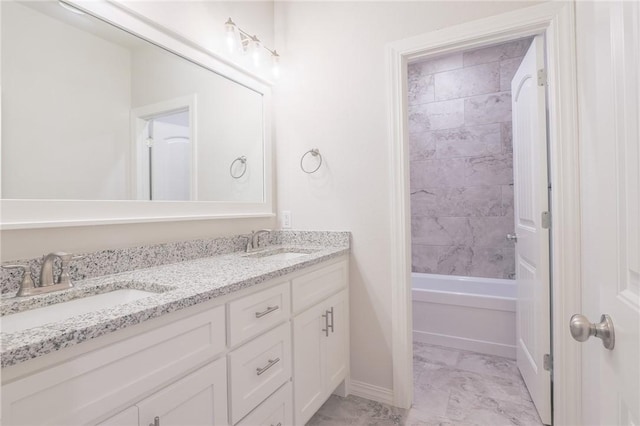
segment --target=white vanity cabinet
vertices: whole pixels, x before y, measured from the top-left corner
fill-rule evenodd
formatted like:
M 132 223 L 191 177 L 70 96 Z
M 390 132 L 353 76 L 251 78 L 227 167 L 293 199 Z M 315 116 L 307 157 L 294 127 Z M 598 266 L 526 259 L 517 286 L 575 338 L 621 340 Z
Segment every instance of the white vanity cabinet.
M 98 426 L 153 426 L 157 422 L 164 426 L 181 426 L 188 425 L 206 426 L 223 425 L 227 424 L 227 383 L 226 362 L 224 357 L 201 368 L 130 407 L 110 418 L 98 424 Z
M 307 308 L 295 316 L 293 320 L 294 355 L 294 391 L 295 425 L 301 425 L 306 423 L 347 376 L 349 368 L 348 331 L 349 324 L 348 313 L 347 269 L 345 264 L 340 263 L 293 280 L 294 312 L 302 308 Z M 307 293 L 299 289 L 312 288 L 315 297 L 309 298 Z M 328 296 L 332 292 L 336 294 Z
M 227 423 L 227 375 L 226 362 L 224 357 L 201 368 L 136 404 L 139 410 L 139 426 L 153 425 L 156 417 L 162 420 L 162 426 L 180 426 L 189 425 L 206 426 L 223 425 Z
M 160 425 L 227 425 L 246 426 L 260 425 L 287 426 L 304 424 L 349 375 L 347 260 L 341 257 L 244 290 L 197 305 L 7 368 L 2 370 L 2 420 L 4 425 L 52 425 L 153 426 L 157 416 Z
M 32 369 L 2 386 L 2 419 L 4 425 L 63 425 L 96 424 L 104 414 L 136 404 L 141 396 L 165 386 L 184 376 L 196 367 L 223 355 L 225 348 L 225 309 L 223 305 L 197 312 L 185 312 L 170 322 L 162 318 L 163 325 L 132 334 L 134 328 L 122 330 L 126 337 L 115 340 L 113 336 L 107 336 L 67 349 L 66 353 L 58 352 L 33 360 Z M 110 342 L 105 346 L 85 350 L 105 341 Z M 3 369 L 3 382 L 7 379 Z

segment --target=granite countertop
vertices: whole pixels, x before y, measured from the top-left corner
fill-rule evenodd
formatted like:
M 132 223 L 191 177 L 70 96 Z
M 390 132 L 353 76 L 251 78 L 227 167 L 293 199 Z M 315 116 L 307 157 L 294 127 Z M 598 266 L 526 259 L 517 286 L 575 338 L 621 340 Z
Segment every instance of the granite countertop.
M 0 303 L 0 312 L 3 316 L 9 314 L 117 289 L 129 288 L 149 291 L 156 294 L 128 303 L 80 315 L 45 325 L 11 333 L 0 333 L 1 349 L 1 367 L 8 367 L 145 321 L 175 311 L 247 288 L 345 254 L 349 252 L 349 245 L 328 246 L 298 244 L 267 247 L 263 250 L 272 250 L 276 248 L 310 253 L 304 256 L 288 260 L 277 260 L 266 257 L 248 257 L 243 251 L 212 257 L 208 257 L 77 281 L 72 289 L 42 295 L 19 298 L 5 296 Z

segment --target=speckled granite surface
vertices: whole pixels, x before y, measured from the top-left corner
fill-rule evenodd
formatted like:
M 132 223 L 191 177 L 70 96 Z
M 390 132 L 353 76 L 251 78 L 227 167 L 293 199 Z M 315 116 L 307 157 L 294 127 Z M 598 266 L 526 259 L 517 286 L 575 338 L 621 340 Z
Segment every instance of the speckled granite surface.
M 70 263 L 70 273 L 72 281 L 76 281 L 140 269 L 231 253 L 243 250 L 246 245 L 247 239 L 245 235 L 192 240 L 118 249 L 103 250 L 89 253 L 75 253 L 84 257 Z M 274 230 L 268 235 L 259 236 L 261 244 L 297 245 L 306 244 L 322 246 L 337 246 L 349 244 L 350 233 L 344 232 L 302 231 L 288 230 Z M 0 269 L 0 291 L 3 295 L 14 293 L 18 290 L 22 273 L 16 270 Z M 32 272 L 32 277 L 37 286 L 39 280 L 38 272 L 42 261 L 41 257 L 4 262 L 2 264 L 18 264 L 29 265 Z
M 14 298 L 7 294 L 3 296 L 0 306 L 0 314 L 4 315 L 120 288 L 130 288 L 154 291 L 150 296 L 130 303 L 77 316 L 42 326 L 12 333 L 0 333 L 1 355 L 1 366 L 6 367 L 128 327 L 162 315 L 244 289 L 348 253 L 350 237 L 349 232 L 320 232 L 276 231 L 271 234 L 271 243 L 280 243 L 268 248 L 289 248 L 310 253 L 305 256 L 289 260 L 274 260 L 267 257 L 247 257 L 237 245 L 226 254 L 207 257 L 133 270 L 77 281 L 73 289 L 25 298 Z M 173 256 L 168 246 L 154 252 L 157 258 L 167 259 Z

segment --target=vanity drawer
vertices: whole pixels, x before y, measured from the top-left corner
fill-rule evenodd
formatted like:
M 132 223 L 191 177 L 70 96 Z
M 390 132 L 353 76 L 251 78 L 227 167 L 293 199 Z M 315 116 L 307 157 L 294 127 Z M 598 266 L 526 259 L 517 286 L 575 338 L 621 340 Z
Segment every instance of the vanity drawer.
M 292 403 L 293 398 L 292 393 L 292 383 L 288 382 L 255 409 L 240 422 L 235 426 L 289 426 L 293 425 Z
M 263 291 L 247 296 L 229 303 L 229 340 L 230 346 L 234 346 L 270 328 L 287 319 L 290 315 L 290 297 L 289 282 L 287 281 Z
M 144 393 L 157 388 L 174 379 L 190 369 L 212 358 L 225 350 L 225 306 L 220 306 L 178 320 L 155 329 L 138 334 L 108 346 L 86 353 L 3 386 L 2 405 L 3 422 L 7 424 L 40 425 L 74 425 L 90 423 L 98 414 L 108 412 L 132 401 Z
M 299 277 L 292 280 L 292 287 L 293 309 L 294 313 L 302 311 L 347 286 L 347 261 L 342 261 Z
M 243 417 L 291 378 L 291 335 L 290 324 L 288 321 L 275 329 L 247 343 L 229 354 L 230 377 L 231 417 L 234 424 Z

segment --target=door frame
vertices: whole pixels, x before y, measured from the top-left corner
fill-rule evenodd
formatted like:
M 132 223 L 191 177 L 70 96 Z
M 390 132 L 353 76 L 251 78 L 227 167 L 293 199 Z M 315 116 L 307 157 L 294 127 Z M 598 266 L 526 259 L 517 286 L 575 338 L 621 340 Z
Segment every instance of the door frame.
M 145 138 L 144 134 L 147 121 L 154 116 L 184 109 L 189 110 L 189 135 L 191 146 L 191 168 L 190 191 L 190 201 L 197 201 L 198 195 L 198 170 L 197 151 L 198 145 L 197 134 L 197 94 L 192 94 L 134 108 L 130 112 L 131 155 L 129 195 L 132 200 L 147 200 L 146 195 L 149 187 L 145 185 L 146 179 L 150 179 L 148 165 L 148 155 L 145 151 Z
M 560 283 L 551 289 L 552 345 L 554 370 L 552 396 L 554 425 L 581 424 L 581 367 L 580 348 L 572 341 L 567 325 L 568 320 L 573 313 L 580 312 L 581 298 L 580 210 L 575 28 L 575 6 L 573 1 L 545 3 L 416 36 L 388 44 L 386 50 L 389 154 L 391 161 L 390 173 L 391 239 L 393 249 L 391 255 L 392 311 L 391 315 L 393 372 L 393 405 L 409 409 L 413 398 L 412 350 L 411 254 L 408 139 L 407 120 L 407 63 L 413 60 L 510 41 L 516 38 L 544 34 L 546 40 L 549 165 L 549 180 L 554 183 L 550 199 L 553 212 L 553 223 L 551 241 L 551 271 L 553 282 Z

